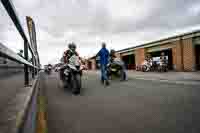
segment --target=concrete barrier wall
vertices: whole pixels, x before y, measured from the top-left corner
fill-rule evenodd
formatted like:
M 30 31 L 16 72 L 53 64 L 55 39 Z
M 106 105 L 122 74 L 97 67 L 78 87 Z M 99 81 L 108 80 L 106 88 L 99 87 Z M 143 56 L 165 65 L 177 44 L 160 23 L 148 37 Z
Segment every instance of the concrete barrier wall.
M 11 68 L 0 68 L 0 77 L 5 77 L 19 73 L 24 71 L 24 69 L 22 68 L 15 69 Z
M 3 60 L 1 56 L 0 65 L 0 78 L 3 77 L 4 77 L 18 73 L 23 72 L 24 70 L 23 66 L 24 68 L 24 65 L 22 64 L 20 64 L 10 60 L 6 59 L 5 58 L 3 62 L 2 60 Z

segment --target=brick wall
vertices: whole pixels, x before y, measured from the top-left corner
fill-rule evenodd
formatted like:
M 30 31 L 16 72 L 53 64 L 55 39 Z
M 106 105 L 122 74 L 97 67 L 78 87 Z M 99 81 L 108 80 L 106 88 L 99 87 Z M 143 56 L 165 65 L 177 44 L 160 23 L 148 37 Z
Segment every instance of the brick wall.
M 182 39 L 183 51 L 183 66 L 185 71 L 194 71 L 195 69 L 195 58 L 194 51 L 194 47 L 192 43 L 192 38 L 187 39 L 183 40 Z
M 88 70 L 89 68 L 89 60 L 86 60 L 85 62 L 85 66 Z
M 145 55 L 146 53 L 144 48 L 140 48 L 135 50 L 135 54 L 136 66 L 139 65 L 141 65 L 145 58 Z
M 176 41 L 172 43 L 176 46 L 172 49 L 173 55 L 173 57 L 174 61 L 173 59 L 174 63 L 174 69 L 178 71 L 183 71 L 183 65 L 182 58 L 182 54 L 181 50 L 182 52 L 181 41 L 179 40 Z
M 192 42 L 192 38 L 188 38 L 190 39 L 178 40 L 172 43 L 176 45 L 175 46 L 172 50 L 173 54 L 173 59 L 175 70 L 180 71 L 193 71 L 195 66 L 195 62 L 194 49 Z

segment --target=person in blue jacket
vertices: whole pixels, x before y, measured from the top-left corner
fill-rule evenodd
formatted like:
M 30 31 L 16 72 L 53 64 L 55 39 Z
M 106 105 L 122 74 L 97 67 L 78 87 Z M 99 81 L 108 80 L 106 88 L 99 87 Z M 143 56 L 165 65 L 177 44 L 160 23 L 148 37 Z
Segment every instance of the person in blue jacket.
M 100 62 L 101 76 L 101 80 L 102 84 L 106 83 L 104 84 L 109 85 L 109 83 L 107 75 L 107 66 L 109 59 L 109 52 L 106 47 L 106 44 L 104 43 L 102 43 L 102 47 L 100 51 L 98 52 L 96 56 L 99 56 L 100 58 Z

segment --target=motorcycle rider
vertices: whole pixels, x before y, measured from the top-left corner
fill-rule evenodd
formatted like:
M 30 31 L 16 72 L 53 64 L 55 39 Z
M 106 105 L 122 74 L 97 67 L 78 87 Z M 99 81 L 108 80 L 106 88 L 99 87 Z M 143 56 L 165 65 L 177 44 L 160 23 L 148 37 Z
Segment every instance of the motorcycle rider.
M 160 62 L 159 63 L 160 69 L 165 69 L 166 71 L 168 62 L 164 52 L 162 52 L 160 58 Z
M 148 59 L 148 63 L 150 67 L 151 68 L 153 64 L 153 60 L 151 56 L 152 55 L 148 55 L 147 57 Z
M 68 62 L 71 56 L 72 57 L 74 55 L 79 56 L 79 55 L 76 51 L 76 44 L 72 42 L 72 44 L 71 42 L 68 46 L 69 49 L 65 51 L 63 56 L 64 60 L 64 63 L 68 63 Z
M 113 50 L 112 48 L 110 51 L 110 58 L 111 64 L 113 62 L 116 57 L 115 52 L 114 48 Z
M 81 59 L 79 56 L 79 55 L 76 51 L 76 44 L 72 42 L 73 43 L 69 43 L 68 46 L 68 50 L 65 51 L 62 58 L 63 63 L 66 64 L 68 63 L 70 58 L 74 55 L 78 56 L 80 58 Z M 60 79 L 63 80 L 64 80 L 64 68 L 61 68 L 60 71 Z
M 160 61 L 164 63 L 165 64 L 167 64 L 167 60 L 164 52 L 162 52 L 160 57 Z
M 49 74 L 50 74 L 52 69 L 52 65 L 50 64 L 48 64 L 46 70 L 45 71 Z

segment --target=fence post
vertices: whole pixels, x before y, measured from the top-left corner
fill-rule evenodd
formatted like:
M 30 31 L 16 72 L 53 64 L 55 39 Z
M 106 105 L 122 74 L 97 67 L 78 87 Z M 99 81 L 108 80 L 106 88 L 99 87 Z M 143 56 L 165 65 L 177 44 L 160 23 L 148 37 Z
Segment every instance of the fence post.
M 24 67 L 24 74 L 25 86 L 28 86 L 29 84 L 29 74 L 28 65 L 25 64 Z M 25 60 L 29 61 L 28 60 L 28 42 L 26 41 L 24 41 L 24 56 Z
M 38 57 L 35 57 L 35 64 L 37 65 L 34 65 L 38 67 L 37 58 Z M 35 68 L 35 75 L 39 74 L 38 73 L 38 69 Z
M 32 70 L 32 78 L 36 77 L 35 76 L 35 68 L 34 67 L 30 70 Z M 35 59 L 33 53 L 32 56 L 32 63 L 35 67 Z

